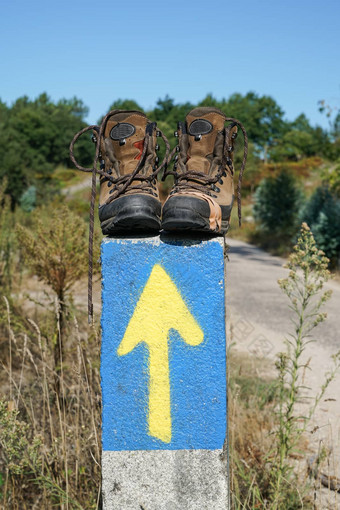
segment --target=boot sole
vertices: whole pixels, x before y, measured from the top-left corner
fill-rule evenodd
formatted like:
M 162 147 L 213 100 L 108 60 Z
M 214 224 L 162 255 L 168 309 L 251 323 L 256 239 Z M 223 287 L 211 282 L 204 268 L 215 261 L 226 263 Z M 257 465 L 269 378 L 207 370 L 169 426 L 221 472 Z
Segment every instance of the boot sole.
M 138 233 L 147 232 L 159 232 L 161 225 L 161 205 L 159 201 L 151 197 L 140 195 L 132 195 L 118 199 L 114 202 L 103 207 L 99 214 L 101 221 L 101 227 L 103 234 L 109 236 L 114 234 L 137 231 Z M 104 214 L 110 217 L 103 218 Z
M 221 224 L 221 230 L 217 231 L 210 228 L 210 208 L 206 203 L 191 197 L 185 197 L 184 200 L 181 196 L 181 201 L 177 200 L 171 207 L 171 203 L 169 200 L 169 206 L 163 208 L 162 229 L 166 231 L 192 231 L 209 233 L 214 234 L 226 234 L 229 228 L 229 219 L 222 219 Z M 187 202 L 189 203 L 181 205 L 181 202 Z M 189 206 L 191 207 L 183 207 L 185 205 Z M 199 206 L 199 211 L 197 206 Z

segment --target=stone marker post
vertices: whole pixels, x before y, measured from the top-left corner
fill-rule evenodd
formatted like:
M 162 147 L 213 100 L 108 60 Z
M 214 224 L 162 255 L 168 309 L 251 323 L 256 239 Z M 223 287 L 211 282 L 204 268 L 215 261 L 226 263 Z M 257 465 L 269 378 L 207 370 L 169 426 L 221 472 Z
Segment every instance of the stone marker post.
M 102 244 L 102 344 L 101 367 L 103 408 L 102 457 L 103 510 L 227 510 L 229 506 L 227 454 L 226 450 L 227 420 L 224 249 L 222 238 L 202 239 L 179 239 L 172 236 L 161 235 L 156 237 L 105 239 Z

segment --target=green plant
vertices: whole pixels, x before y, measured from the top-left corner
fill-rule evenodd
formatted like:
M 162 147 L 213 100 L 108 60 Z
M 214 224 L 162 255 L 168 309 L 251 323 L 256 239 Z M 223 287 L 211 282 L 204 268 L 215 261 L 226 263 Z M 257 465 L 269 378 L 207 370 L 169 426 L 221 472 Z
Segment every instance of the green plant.
M 326 255 L 330 260 L 333 267 L 336 266 L 340 252 L 340 200 L 327 186 L 323 186 L 316 189 L 316 190 L 301 211 L 301 219 L 309 225 L 315 238 L 318 247 L 324 251 Z
M 0 399 L 0 444 L 1 448 L 0 453 L 1 459 L 5 467 L 5 482 L 3 483 L 4 499 L 20 498 L 22 494 L 22 485 L 28 481 L 32 477 L 36 476 L 42 469 L 41 453 L 42 449 L 42 442 L 41 437 L 32 435 L 32 429 L 29 424 L 19 420 L 19 413 L 13 406 L 13 402 L 7 402 Z
M 328 184 L 330 189 L 337 197 L 340 197 L 340 162 L 338 161 L 335 166 L 330 169 L 329 168 L 324 170 L 323 175 L 323 181 L 327 187 Z
M 66 165 L 70 164 L 68 148 L 74 134 L 85 126 L 82 119 L 87 115 L 88 110 L 80 100 L 76 98 L 68 100 L 63 99 L 55 103 L 43 92 L 34 101 L 25 96 L 16 100 L 10 108 L 1 103 L 1 113 L 0 132 L 2 143 L 0 147 L 0 178 L 7 177 L 7 193 L 11 196 L 12 204 L 18 203 L 21 197 L 30 186 L 35 186 L 37 190 L 37 200 L 41 203 L 45 203 L 48 195 L 52 195 L 57 191 L 52 176 L 54 168 L 60 164 Z M 90 164 L 93 147 L 89 137 L 82 137 L 76 149 L 76 155 L 85 165 Z
M 39 217 L 32 229 L 17 225 L 17 235 L 20 240 L 21 247 L 25 260 L 35 275 L 51 287 L 56 296 L 57 336 L 54 345 L 55 370 L 60 370 L 64 356 L 64 341 L 66 321 L 67 303 L 72 287 L 80 278 L 86 274 L 88 266 L 87 229 L 85 222 L 65 206 L 53 212 L 44 222 Z M 56 383 L 58 391 L 59 385 L 58 378 Z
M 0 502 L 3 496 L 1 490 L 4 483 L 3 476 L 0 472 Z
M 290 271 L 288 277 L 280 280 L 279 285 L 290 301 L 290 307 L 293 312 L 294 331 L 286 341 L 287 350 L 279 354 L 277 363 L 279 392 L 278 425 L 275 435 L 275 452 L 272 464 L 271 497 L 273 510 L 285 508 L 285 495 L 290 485 L 291 480 L 294 475 L 290 459 L 296 448 L 305 430 L 328 386 L 340 369 L 340 352 L 333 356 L 334 365 L 330 372 L 326 374 L 324 383 L 304 416 L 297 415 L 297 405 L 301 398 L 301 391 L 303 387 L 303 374 L 308 365 L 302 361 L 302 356 L 308 344 L 313 341 L 310 336 L 315 327 L 326 319 L 326 314 L 320 310 L 331 295 L 331 291 L 322 291 L 325 282 L 329 279 L 328 260 L 322 251 L 318 249 L 312 234 L 307 224 L 302 224 L 300 236 L 286 266 Z
M 254 196 L 254 209 L 253 207 L 254 216 L 259 225 L 259 229 L 268 234 L 275 239 L 279 238 L 284 241 L 290 240 L 297 230 L 297 224 L 298 212 L 302 196 L 300 189 L 297 186 L 294 177 L 288 172 L 282 170 L 276 178 L 270 177 L 263 180 L 257 189 Z
M 34 186 L 29 186 L 25 191 L 20 198 L 19 202 L 21 207 L 23 211 L 28 212 L 29 212 L 33 211 L 36 205 L 36 187 Z
M 5 192 L 7 185 L 7 181 L 5 178 L 0 184 L 0 287 L 2 291 L 8 293 L 11 288 L 15 254 L 16 250 L 15 243 L 15 237 L 13 232 L 14 220 L 14 215 L 11 211 L 10 202 L 10 197 Z

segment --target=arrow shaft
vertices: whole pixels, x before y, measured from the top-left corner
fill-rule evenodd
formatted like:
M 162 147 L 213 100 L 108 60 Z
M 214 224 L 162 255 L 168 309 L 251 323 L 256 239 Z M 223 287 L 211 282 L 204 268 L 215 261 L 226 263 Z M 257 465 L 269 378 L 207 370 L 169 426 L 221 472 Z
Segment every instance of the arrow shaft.
M 168 333 L 170 329 L 176 329 L 188 345 L 199 345 L 203 340 L 203 332 L 187 307 L 181 296 L 179 291 L 169 276 L 159 264 L 155 264 L 127 327 L 123 338 L 117 350 L 117 355 L 122 356 L 128 354 L 140 343 L 146 343 L 149 353 L 149 399 L 148 422 L 149 434 L 166 443 L 171 441 L 172 434 L 170 390 L 170 378 L 168 346 Z
M 170 385 L 169 362 L 167 337 L 161 334 L 158 339 L 154 339 L 153 345 L 149 345 L 149 369 L 150 373 L 149 386 L 149 409 L 148 422 L 150 435 L 156 437 L 164 442 L 171 442 L 171 414 L 170 391 Z

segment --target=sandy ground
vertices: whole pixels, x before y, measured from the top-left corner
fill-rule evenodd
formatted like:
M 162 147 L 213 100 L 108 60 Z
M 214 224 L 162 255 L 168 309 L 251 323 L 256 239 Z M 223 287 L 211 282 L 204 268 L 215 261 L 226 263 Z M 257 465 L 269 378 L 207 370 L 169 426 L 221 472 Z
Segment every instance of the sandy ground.
M 275 374 L 274 363 L 277 353 L 285 349 L 284 340 L 292 330 L 288 300 L 277 284 L 277 279 L 287 276 L 287 271 L 282 267 L 286 260 L 271 255 L 253 246 L 237 240 L 227 239 L 230 249 L 227 264 L 227 308 L 229 343 L 234 349 L 250 353 L 260 359 L 268 359 L 273 361 L 273 374 Z M 313 418 L 308 427 L 307 437 L 309 444 L 309 450 L 301 461 L 303 468 L 324 446 L 331 454 L 322 466 L 322 473 L 340 478 L 340 397 L 339 393 L 340 373 L 328 388 L 324 397 L 320 403 Z M 309 344 L 303 360 L 308 363 L 310 368 L 305 371 L 304 384 L 311 389 L 305 391 L 306 396 L 312 397 L 318 393 L 332 364 L 331 355 L 340 350 L 340 286 L 338 282 L 332 281 L 325 286 L 333 290 L 332 299 L 324 306 L 328 316 L 326 322 L 318 326 L 314 331 L 315 343 Z M 324 489 L 316 493 L 316 507 L 322 509 L 333 509 L 340 508 L 340 494 Z M 301 412 L 307 409 L 301 406 Z

